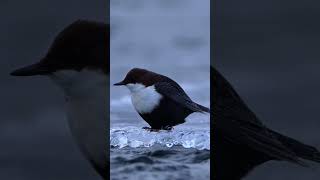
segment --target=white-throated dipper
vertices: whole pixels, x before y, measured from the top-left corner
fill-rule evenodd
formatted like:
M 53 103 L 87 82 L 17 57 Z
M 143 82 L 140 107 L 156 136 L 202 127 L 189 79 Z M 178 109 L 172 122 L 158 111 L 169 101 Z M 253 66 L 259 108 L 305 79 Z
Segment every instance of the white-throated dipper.
M 113 85 L 118 86 L 124 85 L 130 90 L 132 103 L 134 107 L 141 117 L 151 126 L 151 130 L 158 130 L 163 129 L 168 130 L 172 129 L 172 127 L 185 122 L 185 118 L 192 113 L 197 112 L 203 113 L 205 112 L 209 113 L 210 112 L 209 108 L 203 106 L 193 102 L 190 98 L 180 86 L 180 85 L 170 78 L 160 74 L 144 69 L 138 68 L 134 68 L 128 72 L 124 80 Z
M 213 179 L 220 180 L 240 180 L 256 167 L 268 161 L 273 160 L 292 162 L 301 165 L 306 165 L 303 159 L 320 163 L 320 153 L 316 148 L 302 143 L 294 139 L 281 134 L 270 129 L 263 125 L 254 113 L 248 107 L 233 88 L 229 82 L 215 69 L 211 67 L 211 98 L 213 123 L 212 130 L 213 134 L 212 143 L 214 151 L 213 156 Z
M 45 57 L 39 62 L 29 66 L 13 71 L 10 75 L 17 76 L 24 76 L 43 75 L 48 77 L 54 81 L 63 90 L 66 101 L 67 117 L 72 134 L 82 152 L 96 170 L 104 179 L 108 179 L 109 164 L 107 156 L 109 149 L 108 138 L 108 126 L 109 110 L 108 106 L 109 78 L 109 36 L 110 28 L 108 24 L 83 20 L 79 20 L 66 27 L 63 31 L 58 34 Z

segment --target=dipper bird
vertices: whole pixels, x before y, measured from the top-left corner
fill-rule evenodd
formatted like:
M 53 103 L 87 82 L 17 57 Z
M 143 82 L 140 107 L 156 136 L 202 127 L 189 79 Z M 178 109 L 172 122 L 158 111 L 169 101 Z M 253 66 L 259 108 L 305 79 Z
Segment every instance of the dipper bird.
M 124 85 L 130 90 L 132 103 L 139 114 L 151 127 L 151 130 L 158 130 L 163 129 L 168 130 L 172 129 L 172 127 L 185 122 L 185 118 L 192 113 L 197 112 L 203 113 L 206 112 L 211 112 L 208 108 L 193 102 L 190 98 L 180 86 L 173 80 L 163 75 L 158 74 L 145 69 L 135 68 L 128 72 L 124 80 L 113 85 L 118 86 Z
M 67 27 L 57 36 L 45 57 L 39 62 L 29 66 L 13 71 L 10 75 L 17 76 L 25 76 L 42 75 L 48 77 L 63 90 L 65 96 L 67 113 L 67 117 L 72 134 L 82 152 L 96 170 L 104 179 L 108 178 L 109 165 L 107 159 L 108 149 L 109 151 L 107 122 L 109 115 L 108 101 L 109 81 L 109 25 L 102 23 L 83 20 L 78 20 Z
M 301 165 L 306 165 L 302 160 L 308 160 L 320 163 L 320 153 L 316 148 L 302 143 L 294 139 L 281 134 L 270 129 L 263 125 L 257 117 L 248 107 L 225 78 L 215 69 L 211 67 L 212 93 L 211 97 L 213 121 L 213 144 L 214 148 L 213 159 L 213 177 L 217 180 L 238 180 L 244 177 L 257 166 L 271 160 L 286 161 Z

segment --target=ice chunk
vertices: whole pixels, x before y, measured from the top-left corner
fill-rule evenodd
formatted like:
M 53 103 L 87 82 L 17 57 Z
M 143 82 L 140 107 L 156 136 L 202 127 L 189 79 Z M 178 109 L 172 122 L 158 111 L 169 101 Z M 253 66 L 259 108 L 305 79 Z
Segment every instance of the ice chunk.
M 112 128 L 110 131 L 110 142 L 111 147 L 116 148 L 130 147 L 134 148 L 143 147 L 150 147 L 156 144 L 159 144 L 168 147 L 178 146 L 182 146 L 185 148 L 195 148 L 201 150 L 210 150 L 210 130 L 192 129 L 183 129 L 168 131 L 162 130 L 158 132 L 151 132 L 141 128 L 135 127 L 129 126 L 131 127 Z

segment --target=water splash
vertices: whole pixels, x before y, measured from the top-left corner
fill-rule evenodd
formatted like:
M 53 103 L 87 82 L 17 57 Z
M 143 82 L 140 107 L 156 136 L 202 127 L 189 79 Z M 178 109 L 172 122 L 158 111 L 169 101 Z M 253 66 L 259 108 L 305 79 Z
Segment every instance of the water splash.
M 130 147 L 134 148 L 143 147 L 150 147 L 156 144 L 162 145 L 170 148 L 174 146 L 182 146 L 185 148 L 194 148 L 200 150 L 210 150 L 210 131 L 208 130 L 183 129 L 168 131 L 150 132 L 146 130 L 140 128 L 129 126 L 131 127 L 115 128 L 110 129 L 110 139 L 111 147 L 116 148 Z

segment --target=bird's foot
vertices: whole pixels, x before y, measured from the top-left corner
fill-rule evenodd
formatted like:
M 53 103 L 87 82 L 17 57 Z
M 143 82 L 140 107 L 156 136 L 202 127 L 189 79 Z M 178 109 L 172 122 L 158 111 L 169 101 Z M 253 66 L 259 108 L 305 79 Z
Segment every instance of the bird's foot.
M 174 129 L 172 126 L 166 126 L 162 129 L 165 130 L 170 131 Z
M 159 129 L 155 129 L 148 127 L 145 127 L 141 128 L 151 132 L 159 132 L 161 130 Z
M 154 129 L 149 127 L 145 127 L 141 128 L 151 132 L 160 132 L 158 131 L 163 130 L 170 131 L 174 129 L 172 126 L 164 126 L 166 127 L 162 127 L 161 129 Z

